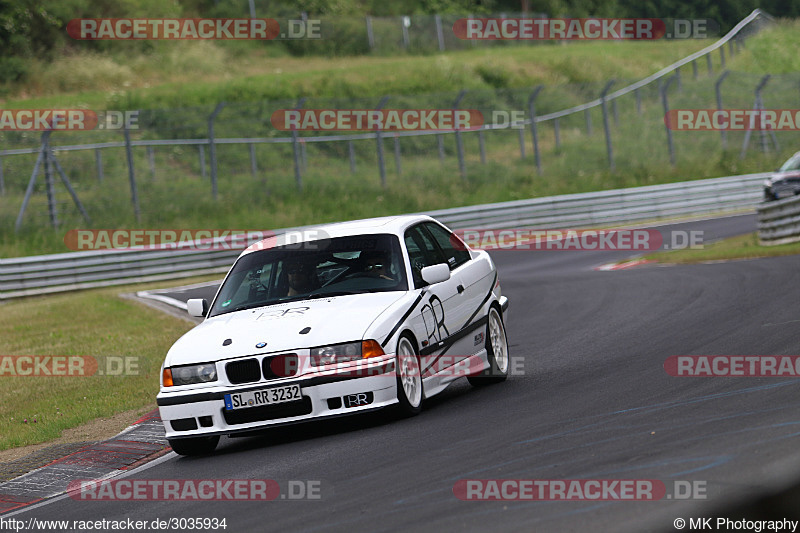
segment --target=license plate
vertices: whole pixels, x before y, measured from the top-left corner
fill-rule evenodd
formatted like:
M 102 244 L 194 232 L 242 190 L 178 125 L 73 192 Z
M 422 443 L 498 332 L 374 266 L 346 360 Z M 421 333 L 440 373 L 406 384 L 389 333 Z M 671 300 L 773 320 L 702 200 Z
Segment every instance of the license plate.
M 300 400 L 302 399 L 301 390 L 299 385 L 290 385 L 288 386 L 271 388 L 267 389 L 231 394 L 226 394 L 224 397 L 226 410 L 233 410 L 274 404 Z

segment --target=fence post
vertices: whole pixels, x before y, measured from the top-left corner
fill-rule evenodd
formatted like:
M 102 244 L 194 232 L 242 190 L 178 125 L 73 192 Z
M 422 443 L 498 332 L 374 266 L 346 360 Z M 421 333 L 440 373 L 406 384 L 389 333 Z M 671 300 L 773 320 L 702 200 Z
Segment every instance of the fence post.
M 696 80 L 697 80 L 698 76 L 698 69 L 697 65 L 696 60 L 692 60 L 691 64 L 692 64 L 693 75 L 693 79 Z
M 613 156 L 613 151 L 608 116 L 606 95 L 615 82 L 615 80 L 610 80 L 605 86 L 600 95 L 603 116 L 603 120 L 606 142 L 607 154 L 609 162 L 609 167 L 611 171 L 615 171 L 615 166 Z
M 298 191 L 302 191 L 302 177 L 300 165 L 300 158 L 298 142 L 298 134 L 296 129 L 292 127 L 291 134 L 292 138 L 293 158 L 295 179 Z M 301 97 L 298 101 L 295 110 L 300 110 L 302 107 L 306 99 L 305 97 Z
M 403 39 L 403 45 L 405 50 L 407 51 L 409 47 L 409 35 L 408 28 L 410 25 L 410 17 L 404 15 L 401 19 L 401 23 Z
M 24 214 L 33 192 L 38 174 L 39 168 L 42 161 L 44 152 L 40 149 L 38 152 L 37 158 L 24 196 L 22 204 L 15 223 L 15 231 L 18 232 L 21 227 Z M 44 143 L 44 135 L 50 133 L 45 131 L 42 135 L 42 140 Z
M 669 109 L 667 94 L 669 87 L 673 81 L 677 79 L 675 74 L 666 81 L 661 90 L 661 97 L 665 118 L 668 115 Z M 667 138 L 670 162 L 673 167 L 675 164 L 675 156 L 672 131 L 665 121 L 665 126 L 667 134 Z
M 386 174 L 382 133 L 380 129 L 376 129 L 376 137 L 377 151 L 381 184 L 384 189 L 386 188 Z M 381 110 L 390 97 L 387 95 L 382 97 L 376 109 L 377 110 Z
M 374 37 L 371 18 L 368 14 L 366 17 L 366 27 L 368 40 L 368 44 L 371 52 L 375 47 Z
M 202 144 L 198 145 L 199 151 L 199 163 L 201 170 L 201 175 L 202 179 L 206 179 L 206 174 L 205 153 L 205 149 Z
M 721 68 L 723 68 L 724 69 L 726 65 L 725 62 L 725 56 L 724 43 L 720 48 Z
M 715 83 L 715 88 L 716 102 L 717 110 L 722 110 L 721 85 L 725 79 L 731 72 L 726 69 L 720 76 Z M 720 130 L 721 138 L 721 142 L 723 150 L 727 150 L 727 132 L 724 128 Z
M 764 106 L 761 92 L 771 77 L 768 73 L 760 81 L 755 90 L 755 98 L 753 110 L 763 110 Z M 762 152 L 766 153 L 769 151 L 767 138 L 768 134 L 772 139 L 774 143 L 776 151 L 780 149 L 775 133 L 770 129 L 768 133 L 761 129 L 760 130 Z M 750 120 L 749 127 L 746 131 L 741 153 L 740 158 L 744 158 L 748 147 L 750 138 L 755 124 L 756 117 L 751 115 Z
M 478 131 L 479 150 L 481 163 L 486 165 L 486 157 L 485 144 L 484 131 L 482 126 Z M 0 170 L 0 176 L 1 174 L 1 168 Z
M 352 141 L 348 141 L 348 145 L 349 159 L 351 173 L 356 173 L 356 163 L 354 146 Z
M 464 158 L 463 141 L 460 129 L 456 128 L 455 132 L 457 151 L 459 170 L 462 179 L 466 179 L 466 171 Z M 468 91 L 462 89 L 453 104 L 453 109 L 458 110 L 461 101 Z
M 712 60 L 710 53 L 706 54 L 707 65 L 708 73 L 710 74 L 714 73 L 713 72 Z
M 52 174 L 52 165 L 50 155 L 49 139 L 51 131 L 46 131 L 42 138 L 42 147 L 44 163 L 44 168 L 49 217 L 51 224 L 54 229 L 58 228 L 58 217 L 55 196 L 54 182 Z
M 137 223 L 140 221 L 140 211 L 138 197 L 137 187 L 135 179 L 134 164 L 129 129 L 126 127 L 123 131 L 126 148 L 126 154 L 128 165 L 128 171 L 132 202 L 134 207 L 134 211 Z
M 438 13 L 435 16 L 435 22 L 439 51 L 441 52 L 445 51 L 444 35 L 443 34 L 441 17 Z
M 216 152 L 214 132 L 214 123 L 217 116 L 222 110 L 226 102 L 222 102 L 217 105 L 215 109 L 209 117 L 208 122 L 209 139 L 210 159 L 210 170 L 212 185 L 212 196 L 215 201 L 218 197 L 217 182 L 217 167 Z
M 538 174 L 541 174 L 541 160 L 538 142 L 538 134 L 536 118 L 535 100 L 539 93 L 544 87 L 544 85 L 536 86 L 528 99 L 528 107 L 530 118 L 530 123 L 536 168 Z M 521 157 L 524 158 L 524 142 L 521 148 Z

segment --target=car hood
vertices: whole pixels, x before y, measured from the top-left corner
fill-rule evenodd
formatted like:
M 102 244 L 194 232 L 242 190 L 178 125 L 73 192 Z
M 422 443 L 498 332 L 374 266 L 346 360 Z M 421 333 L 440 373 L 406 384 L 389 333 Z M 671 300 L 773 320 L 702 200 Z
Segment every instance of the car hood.
M 220 360 L 256 354 L 279 352 L 337 343 L 361 340 L 370 325 L 387 309 L 407 294 L 402 291 L 395 291 L 333 297 L 329 298 L 290 302 L 229 313 L 209 318 L 179 339 L 168 352 L 165 365 L 172 366 Z M 259 348 L 260 343 L 267 343 Z

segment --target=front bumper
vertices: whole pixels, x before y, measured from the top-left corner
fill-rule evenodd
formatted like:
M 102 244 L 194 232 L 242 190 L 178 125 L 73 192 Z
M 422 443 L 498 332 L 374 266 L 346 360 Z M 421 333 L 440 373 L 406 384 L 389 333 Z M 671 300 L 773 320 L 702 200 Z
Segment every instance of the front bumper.
M 358 367 L 342 365 L 334 370 L 308 373 L 297 377 L 277 379 L 237 386 L 226 385 L 160 392 L 157 399 L 161 418 L 164 424 L 167 438 L 172 439 L 216 435 L 228 435 L 314 419 L 347 415 L 392 405 L 397 402 L 394 354 L 374 358 L 367 363 L 360 361 Z M 295 384 L 300 385 L 302 400 L 242 409 L 226 410 L 224 398 L 225 394 L 255 391 Z M 358 405 L 347 406 L 346 398 L 354 395 L 358 395 Z

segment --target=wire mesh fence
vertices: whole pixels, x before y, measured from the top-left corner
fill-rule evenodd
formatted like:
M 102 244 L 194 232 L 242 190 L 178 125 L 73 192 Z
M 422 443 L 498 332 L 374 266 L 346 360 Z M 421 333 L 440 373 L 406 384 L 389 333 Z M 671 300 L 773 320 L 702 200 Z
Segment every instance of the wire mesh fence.
M 305 178 L 343 181 L 351 188 L 367 182 L 385 184 L 420 179 L 417 171 L 441 165 L 440 178 L 464 182 L 482 166 L 517 161 L 532 176 L 566 176 L 602 169 L 635 175 L 650 164 L 669 165 L 681 160 L 713 157 L 733 159 L 798 145 L 798 132 L 672 131 L 664 126 L 668 109 L 754 109 L 758 85 L 763 108 L 800 108 L 800 74 L 764 76 L 725 71 L 725 59 L 743 49 L 745 36 L 754 33 L 765 20 L 757 14 L 703 55 L 668 69 L 648 84 L 620 79 L 591 83 L 543 86 L 520 89 L 475 90 L 416 95 L 387 95 L 381 98 L 308 98 L 136 112 L 130 129 L 120 129 L 118 117 L 101 117 L 99 129 L 49 134 L 45 151 L 41 132 L 0 131 L 0 228 L 77 225 L 100 221 L 108 225 L 136 223 L 143 212 L 151 223 L 170 218 L 184 202 L 206 205 L 209 199 L 266 196 L 277 189 L 313 187 Z M 272 117 L 287 110 L 373 110 L 378 108 L 399 110 L 464 109 L 479 111 L 484 125 L 470 131 L 283 131 L 276 128 Z M 51 149 L 53 158 L 40 156 Z

